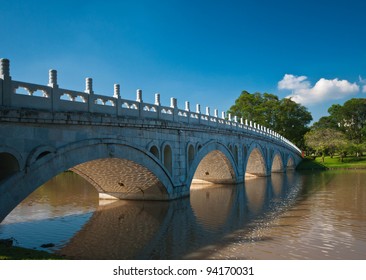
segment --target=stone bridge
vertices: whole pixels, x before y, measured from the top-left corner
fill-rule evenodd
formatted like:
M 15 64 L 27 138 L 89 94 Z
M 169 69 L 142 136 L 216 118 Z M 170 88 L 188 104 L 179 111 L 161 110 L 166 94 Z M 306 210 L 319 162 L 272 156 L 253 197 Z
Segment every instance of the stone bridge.
M 60 88 L 57 82 L 57 71 L 49 70 L 49 85 L 41 85 L 13 80 L 10 75 L 9 60 L 1 58 L 0 71 L 0 222 L 24 199 L 40 186 L 61 172 L 71 170 L 89 181 L 98 191 L 102 199 L 170 200 L 190 195 L 190 186 L 196 182 L 209 184 L 216 183 L 235 184 L 243 182 L 247 176 L 270 176 L 272 172 L 284 172 L 288 169 L 294 169 L 301 160 L 301 151 L 289 141 L 277 133 L 258 124 L 223 113 L 219 117 L 216 109 L 212 115 L 208 106 L 203 113 L 199 104 L 192 111 L 189 102 L 185 102 L 185 109 L 178 109 L 176 98 L 171 98 L 170 106 L 160 105 L 160 95 L 155 93 L 155 104 L 143 103 L 142 91 L 137 89 L 136 100 L 121 99 L 119 84 L 115 84 L 113 97 L 94 93 L 91 78 L 86 78 L 86 88 L 84 92 Z

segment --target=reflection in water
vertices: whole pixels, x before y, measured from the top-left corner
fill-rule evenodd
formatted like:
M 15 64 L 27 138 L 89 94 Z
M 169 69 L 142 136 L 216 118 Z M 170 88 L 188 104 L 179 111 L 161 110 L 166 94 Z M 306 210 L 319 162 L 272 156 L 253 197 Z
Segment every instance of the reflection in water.
M 247 199 L 247 206 L 249 209 L 249 211 L 256 215 L 260 214 L 263 211 L 264 205 L 266 199 L 267 187 L 267 178 L 265 177 L 259 177 L 256 179 L 252 179 L 245 182 L 245 191 Z
M 271 177 L 247 180 L 244 185 L 208 185 L 193 189 L 190 197 L 170 202 L 120 201 L 98 206 L 98 196 L 95 190 L 73 173 L 67 173 L 57 177 L 45 186 L 36 191 L 11 213 L 0 226 L 0 238 L 14 237 L 20 246 L 39 248 L 42 243 L 54 242 L 57 246 L 52 249 L 70 258 L 83 259 L 333 259 L 366 259 L 366 187 L 361 183 L 366 181 L 366 171 L 348 172 L 328 172 L 301 174 L 293 172 L 285 174 L 274 173 Z
M 235 192 L 236 188 L 231 185 L 208 185 L 204 188 L 197 189 L 197 187 L 191 191 L 190 200 L 191 207 L 199 223 L 203 225 L 204 227 L 216 229 L 220 227 L 225 225 L 229 217 L 232 205 L 235 198 Z

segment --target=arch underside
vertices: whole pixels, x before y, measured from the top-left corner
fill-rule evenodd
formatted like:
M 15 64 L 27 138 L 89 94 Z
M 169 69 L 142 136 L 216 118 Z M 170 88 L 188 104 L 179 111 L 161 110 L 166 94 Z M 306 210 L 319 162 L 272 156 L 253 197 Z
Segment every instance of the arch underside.
M 277 153 L 273 159 L 271 171 L 275 173 L 279 173 L 284 172 L 283 163 L 282 164 L 281 156 L 278 154 Z
M 295 163 L 292 157 L 289 157 L 288 161 L 287 162 L 287 169 L 292 170 L 294 170 L 296 166 L 295 167 Z
M 232 166 L 230 162 L 227 158 L 220 150 L 215 150 L 210 152 L 202 159 L 197 168 L 194 174 L 192 184 L 201 183 L 208 183 L 223 184 L 225 183 L 232 184 L 236 182 L 235 173 Z
M 132 161 L 126 159 L 112 158 L 106 158 L 102 159 L 99 159 L 80 164 L 69 169 L 71 170 L 84 178 L 94 186 L 98 190 L 101 199 L 111 199 L 115 198 L 122 199 L 138 199 L 158 197 L 166 193 L 164 186 L 154 174 L 146 168 Z
M 258 148 L 254 148 L 250 154 L 247 163 L 245 174 L 246 177 L 257 176 L 266 176 L 267 174 L 266 170 L 266 166 L 264 158 L 261 152 Z

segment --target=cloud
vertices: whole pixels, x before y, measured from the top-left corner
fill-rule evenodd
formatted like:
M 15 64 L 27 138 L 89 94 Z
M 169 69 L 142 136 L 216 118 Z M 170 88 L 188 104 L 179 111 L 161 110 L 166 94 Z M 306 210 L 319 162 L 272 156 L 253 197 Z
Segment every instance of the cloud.
M 359 81 L 361 84 L 365 84 L 362 86 L 362 92 L 365 93 L 366 93 L 366 79 L 363 79 L 359 74 Z
M 310 86 L 310 82 L 308 81 L 306 76 L 296 76 L 289 74 L 285 74 L 284 78 L 278 83 L 278 88 L 281 89 L 286 89 L 293 90 L 309 88 Z
M 351 83 L 346 80 L 339 80 L 338 78 L 331 80 L 323 78 L 316 82 L 316 84 L 312 87 L 310 82 L 306 76 L 297 76 L 290 74 L 285 74 L 282 80 L 278 82 L 278 89 L 283 90 L 291 90 L 292 94 L 287 97 L 298 103 L 305 105 L 314 104 L 322 102 L 326 100 L 335 100 L 350 96 L 360 91 L 360 86 L 355 83 Z M 365 85 L 362 90 L 366 90 Z

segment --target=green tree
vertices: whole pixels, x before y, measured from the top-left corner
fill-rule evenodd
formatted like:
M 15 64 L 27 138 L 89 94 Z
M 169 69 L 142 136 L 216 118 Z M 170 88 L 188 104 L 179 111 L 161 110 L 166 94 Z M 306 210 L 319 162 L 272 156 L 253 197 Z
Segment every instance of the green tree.
M 306 133 L 304 137 L 306 145 L 321 153 L 322 155 L 322 160 L 324 163 L 324 157 L 327 150 L 330 154 L 334 154 L 335 152 L 339 152 L 342 162 L 350 142 L 348 142 L 346 136 L 340 131 L 329 128 L 318 128 L 316 129 L 312 129 Z
M 366 99 L 362 98 L 358 99 L 354 98 L 345 102 L 343 106 L 336 104 L 331 106 L 328 110 L 330 116 L 331 122 L 336 124 L 339 130 L 345 133 L 345 134 L 349 140 L 356 144 L 362 144 L 366 139 L 365 129 L 366 127 Z
M 280 100 L 276 95 L 265 93 L 264 94 L 258 93 L 251 94 L 247 91 L 243 91 L 240 96 L 236 99 L 235 104 L 231 106 L 228 112 L 237 117 L 253 121 L 271 129 L 279 133 L 301 148 L 305 146 L 303 138 L 304 134 L 310 129 L 306 126 L 312 121 L 312 117 L 305 107 L 289 99 L 285 98 Z

